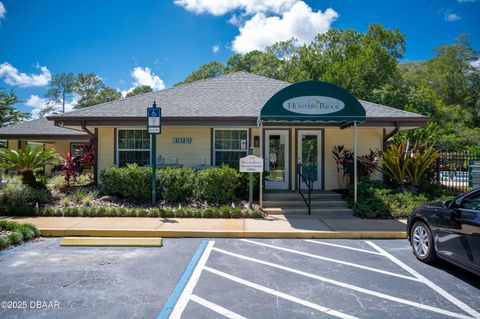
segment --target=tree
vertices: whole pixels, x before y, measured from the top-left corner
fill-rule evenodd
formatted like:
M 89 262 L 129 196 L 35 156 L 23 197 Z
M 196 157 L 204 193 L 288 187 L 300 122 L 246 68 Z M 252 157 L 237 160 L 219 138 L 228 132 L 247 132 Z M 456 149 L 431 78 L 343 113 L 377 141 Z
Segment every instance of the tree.
M 55 149 L 49 148 L 37 147 L 33 148 L 28 144 L 24 149 L 14 150 L 4 148 L 0 150 L 0 167 L 6 170 L 16 170 L 22 174 L 22 183 L 34 188 L 40 188 L 43 184 L 36 181 L 34 174 L 35 171 L 46 165 L 54 165 L 59 163 L 59 156 L 55 153 Z
M 96 101 L 96 96 L 104 86 L 103 82 L 99 76 L 93 73 L 78 73 L 75 79 L 75 83 L 74 92 L 79 95 L 79 101 L 75 108 L 81 108 L 97 104 Z
M 175 86 L 195 81 L 204 79 L 218 76 L 226 73 L 226 68 L 224 64 L 220 62 L 214 61 L 212 62 L 201 65 L 196 71 L 194 71 L 191 73 L 181 82 L 176 83 Z
M 126 97 L 129 97 L 141 94 L 146 93 L 152 92 L 153 90 L 150 86 L 146 85 L 142 85 L 142 86 L 135 87 L 132 91 L 126 94 Z
M 12 89 L 8 94 L 3 88 L 0 88 L 0 127 L 10 125 L 21 121 L 30 118 L 30 114 L 22 112 L 14 108 L 14 104 L 19 103 L 20 101 Z
M 72 94 L 75 88 L 76 81 L 73 73 L 61 73 L 53 76 L 50 82 L 49 88 L 45 95 L 46 98 L 52 109 L 54 104 L 61 104 L 63 114 L 65 111 L 65 106 L 67 97 Z

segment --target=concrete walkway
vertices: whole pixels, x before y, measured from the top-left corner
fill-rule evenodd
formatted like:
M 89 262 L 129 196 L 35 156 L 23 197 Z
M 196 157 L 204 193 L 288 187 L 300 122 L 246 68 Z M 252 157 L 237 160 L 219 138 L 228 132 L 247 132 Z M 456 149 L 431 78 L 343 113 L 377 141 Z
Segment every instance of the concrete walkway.
M 167 218 L 89 217 L 1 217 L 21 222 L 32 223 L 40 229 L 43 236 L 92 236 L 147 237 L 223 237 L 242 238 L 246 237 L 255 238 L 406 238 L 405 220 L 373 220 L 356 218 L 351 216 L 347 218 L 323 218 L 319 216 L 296 216 L 272 215 L 262 219 L 205 219 L 183 218 Z

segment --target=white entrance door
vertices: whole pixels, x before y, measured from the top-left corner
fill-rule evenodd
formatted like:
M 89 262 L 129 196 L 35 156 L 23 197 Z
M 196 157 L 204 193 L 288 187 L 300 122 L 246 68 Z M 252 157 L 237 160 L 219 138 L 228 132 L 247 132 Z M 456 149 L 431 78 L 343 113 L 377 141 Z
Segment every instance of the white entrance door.
M 265 178 L 265 189 L 288 189 L 289 187 L 288 180 L 289 182 L 289 135 L 287 130 L 266 130 L 265 135 L 265 169 L 268 173 Z
M 321 151 L 322 147 L 321 142 L 322 141 L 321 136 L 322 132 L 318 130 L 299 130 L 297 138 L 298 138 L 297 143 L 297 163 L 302 164 L 303 168 L 303 173 L 305 177 L 310 176 L 314 182 L 312 187 L 315 189 L 321 189 L 322 174 L 321 165 Z M 306 187 L 305 182 L 301 187 Z

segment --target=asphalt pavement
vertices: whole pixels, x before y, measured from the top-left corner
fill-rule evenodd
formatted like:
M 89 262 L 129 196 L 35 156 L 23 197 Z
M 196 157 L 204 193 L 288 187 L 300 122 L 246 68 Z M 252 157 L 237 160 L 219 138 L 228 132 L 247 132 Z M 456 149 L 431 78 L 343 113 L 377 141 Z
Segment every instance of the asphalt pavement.
M 93 247 L 59 247 L 60 238 L 48 238 L 22 246 L 0 257 L 0 301 L 10 302 L 10 308 L 2 305 L 0 318 L 251 318 L 480 318 L 480 281 L 478 277 L 445 262 L 432 266 L 424 264 L 415 259 L 407 240 L 249 239 L 165 239 L 163 248 Z M 28 305 L 19 310 L 20 301 Z

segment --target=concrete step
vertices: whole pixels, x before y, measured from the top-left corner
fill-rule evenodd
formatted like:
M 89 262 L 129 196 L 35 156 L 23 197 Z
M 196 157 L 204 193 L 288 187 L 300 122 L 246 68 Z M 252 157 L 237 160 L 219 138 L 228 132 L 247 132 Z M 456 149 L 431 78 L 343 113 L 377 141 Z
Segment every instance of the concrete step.
M 263 196 L 264 200 L 270 200 L 274 201 L 279 200 L 284 200 L 301 199 L 301 195 L 297 192 L 286 192 L 284 193 L 265 193 Z M 341 195 L 337 193 L 331 192 L 322 192 L 320 193 L 312 193 L 311 195 L 311 199 L 314 200 L 318 199 L 321 200 L 325 199 L 326 200 L 341 200 Z M 307 196 L 307 194 L 304 195 Z
M 296 200 L 274 200 L 276 201 L 270 200 L 263 200 L 263 206 L 267 208 L 276 207 L 306 207 L 306 205 L 302 198 Z M 316 199 L 311 201 L 311 207 L 321 207 L 319 208 L 328 207 L 348 207 L 348 202 L 341 200 L 320 200 Z
M 311 212 L 312 215 L 319 215 L 326 216 L 330 215 L 337 216 L 342 215 L 349 216 L 353 215 L 353 210 L 349 208 L 337 207 L 326 208 L 312 207 Z M 264 212 L 269 215 L 284 215 L 288 214 L 297 215 L 304 215 L 308 213 L 307 207 L 289 207 L 288 208 L 284 207 L 283 208 L 279 207 L 264 208 Z

